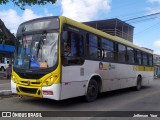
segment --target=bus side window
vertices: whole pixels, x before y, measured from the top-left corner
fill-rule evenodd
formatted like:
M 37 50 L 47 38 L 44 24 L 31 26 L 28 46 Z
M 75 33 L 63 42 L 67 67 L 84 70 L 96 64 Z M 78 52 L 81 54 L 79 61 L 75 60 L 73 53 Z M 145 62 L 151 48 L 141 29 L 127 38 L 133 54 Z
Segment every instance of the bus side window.
M 142 58 L 143 62 L 143 65 L 147 66 L 148 65 L 147 61 L 148 63 L 147 58 L 147 54 L 145 53 L 141 54 L 143 55 L 143 60 Z
M 84 50 L 83 45 L 84 47 L 83 42 L 83 36 L 77 33 L 72 32 L 68 32 L 68 36 L 66 40 L 64 41 L 63 56 L 64 56 L 63 59 L 63 65 L 79 65 L 83 64 L 84 61 L 83 60 Z
M 90 59 L 99 59 L 100 57 L 100 46 L 98 45 L 100 45 L 98 41 L 98 37 L 96 35 L 92 34 L 88 33 L 90 34 L 87 34 L 87 47 L 86 45 L 87 49 L 87 57 Z
M 123 45 L 122 44 L 118 44 L 118 61 L 121 63 L 125 63 L 126 61 L 126 47 Z
M 102 45 L 103 55 L 102 55 L 104 60 L 111 61 L 115 60 L 114 59 L 114 42 L 107 39 L 102 38 L 101 41 L 102 41 Z
M 137 63 L 138 65 L 142 65 L 142 55 L 140 51 L 138 50 L 137 49 L 136 60 L 137 58 Z
M 149 66 L 153 66 L 153 59 L 152 55 L 148 55 L 148 60 L 149 64 L 148 62 Z
M 134 49 L 130 47 L 127 47 L 127 62 L 130 64 L 134 64 L 135 63 L 134 58 Z

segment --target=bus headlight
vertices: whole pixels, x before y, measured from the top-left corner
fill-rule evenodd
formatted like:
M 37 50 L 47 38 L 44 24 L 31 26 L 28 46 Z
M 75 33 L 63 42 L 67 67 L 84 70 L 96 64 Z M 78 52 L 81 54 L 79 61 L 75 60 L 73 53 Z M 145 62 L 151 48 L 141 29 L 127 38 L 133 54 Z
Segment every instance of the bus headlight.
M 11 80 L 15 83 L 17 83 L 15 76 L 12 76 Z
M 52 78 L 51 76 L 50 81 L 53 81 L 53 77 Z
M 58 77 L 58 75 L 53 75 L 55 76 L 52 76 L 45 80 L 42 85 L 45 86 L 49 86 L 53 84 L 54 82 Z

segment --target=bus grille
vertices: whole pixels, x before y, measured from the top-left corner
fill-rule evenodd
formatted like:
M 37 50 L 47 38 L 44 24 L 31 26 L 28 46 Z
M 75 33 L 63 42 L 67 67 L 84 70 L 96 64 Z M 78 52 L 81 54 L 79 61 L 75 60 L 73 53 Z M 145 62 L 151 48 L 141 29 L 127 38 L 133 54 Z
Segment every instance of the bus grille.
M 37 82 L 31 82 L 30 84 L 38 85 L 41 84 L 38 80 Z M 28 81 L 20 81 L 23 83 L 28 84 Z
M 19 87 L 20 91 L 25 93 L 36 94 L 37 90 L 37 88 L 29 88 Z

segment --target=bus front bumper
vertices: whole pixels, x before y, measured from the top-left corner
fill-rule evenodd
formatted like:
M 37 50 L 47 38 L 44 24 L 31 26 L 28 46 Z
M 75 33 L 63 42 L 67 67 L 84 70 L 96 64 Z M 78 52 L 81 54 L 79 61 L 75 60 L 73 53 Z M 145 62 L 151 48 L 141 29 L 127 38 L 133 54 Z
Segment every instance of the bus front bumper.
M 42 98 L 47 98 L 55 100 L 60 100 L 60 96 L 61 84 L 54 84 L 50 86 L 45 86 L 41 87 L 29 86 L 21 85 L 14 83 L 11 79 L 11 89 L 12 93 L 16 93 L 16 94 L 24 96 L 28 96 Z

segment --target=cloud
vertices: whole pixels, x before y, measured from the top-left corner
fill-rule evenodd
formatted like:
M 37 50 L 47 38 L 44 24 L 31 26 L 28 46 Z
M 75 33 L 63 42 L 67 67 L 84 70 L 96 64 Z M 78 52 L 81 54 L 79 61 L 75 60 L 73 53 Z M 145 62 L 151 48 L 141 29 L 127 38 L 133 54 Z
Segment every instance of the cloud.
M 159 48 L 160 50 L 160 40 L 156 40 L 154 43 L 154 47 Z
M 148 8 L 147 10 L 147 14 L 151 14 L 158 13 L 160 12 L 160 8 L 156 9 Z M 157 16 L 158 16 L 158 15 L 157 14 Z
M 147 2 L 154 3 L 160 3 L 160 0 L 147 0 Z
M 5 24 L 8 29 L 13 33 L 16 33 L 18 27 L 22 22 L 27 21 L 32 19 L 37 18 L 44 16 L 48 16 L 53 15 L 49 13 L 47 9 L 44 9 L 44 15 L 39 15 L 35 13 L 30 9 L 26 9 L 23 13 L 24 14 L 20 15 L 17 13 L 18 12 L 12 9 L 10 9 L 8 10 L 0 11 L 0 19 L 2 19 L 2 20 Z
M 20 20 L 19 16 L 18 16 L 16 11 L 12 9 L 10 9 L 6 11 L 1 11 L 0 14 L 0 19 L 4 22 L 7 27 L 7 28 L 11 30 L 11 32 L 14 32 L 15 33 L 17 27 L 20 22 Z
M 87 21 L 94 20 L 100 15 L 104 14 L 105 15 L 109 13 L 107 12 L 109 12 L 111 8 L 110 4 L 112 0 L 93 0 L 95 1 L 91 0 L 63 0 L 61 1 L 62 9 L 62 15 L 70 18 L 81 22 L 83 21 Z
M 22 17 L 19 17 L 24 21 L 30 20 L 36 18 L 41 17 L 43 16 L 35 14 L 32 10 L 28 9 L 26 9 L 23 14 Z
M 53 14 L 49 13 L 48 9 L 44 8 L 44 12 L 46 16 L 53 16 Z
M 160 13 L 159 15 L 160 11 L 160 8 L 157 9 L 147 8 L 147 15 L 150 15 L 155 14 L 149 18 L 154 19 L 159 21 L 160 19 Z

